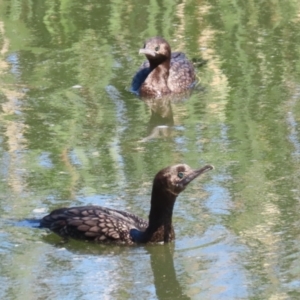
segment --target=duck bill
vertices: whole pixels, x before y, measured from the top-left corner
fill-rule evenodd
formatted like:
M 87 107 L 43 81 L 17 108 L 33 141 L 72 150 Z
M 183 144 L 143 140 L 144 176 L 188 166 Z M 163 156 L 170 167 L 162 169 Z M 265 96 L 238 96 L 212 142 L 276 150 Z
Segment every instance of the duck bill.
M 143 48 L 139 50 L 139 54 L 143 54 L 149 56 L 154 57 L 156 56 L 156 52 L 152 50 Z
M 186 176 L 181 180 L 180 184 L 184 185 L 182 186 L 187 186 L 190 182 L 202 174 L 206 172 L 214 169 L 215 168 L 211 165 L 205 165 L 205 166 L 199 169 L 193 170 Z

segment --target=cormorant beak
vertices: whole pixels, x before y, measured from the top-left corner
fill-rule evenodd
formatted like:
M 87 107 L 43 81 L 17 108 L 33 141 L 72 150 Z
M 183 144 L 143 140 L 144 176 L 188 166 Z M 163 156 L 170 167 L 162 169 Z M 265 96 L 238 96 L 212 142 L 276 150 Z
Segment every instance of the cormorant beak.
M 206 172 L 214 169 L 215 168 L 211 165 L 205 165 L 205 166 L 199 169 L 193 170 L 190 171 L 179 183 L 184 186 L 186 186 L 193 180 L 200 175 Z
M 139 54 L 142 54 L 147 55 L 153 57 L 157 56 L 156 55 L 156 52 L 154 50 L 142 48 L 142 49 L 139 50 Z

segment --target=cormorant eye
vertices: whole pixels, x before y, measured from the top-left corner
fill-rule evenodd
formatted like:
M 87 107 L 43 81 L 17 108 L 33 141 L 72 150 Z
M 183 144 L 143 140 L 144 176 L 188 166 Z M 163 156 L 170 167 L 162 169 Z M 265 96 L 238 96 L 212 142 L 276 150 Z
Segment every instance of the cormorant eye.
M 159 51 L 160 47 L 158 45 L 156 48 L 155 46 L 155 51 Z
M 178 176 L 181 180 L 184 176 L 185 175 L 181 172 L 180 173 L 179 171 Z

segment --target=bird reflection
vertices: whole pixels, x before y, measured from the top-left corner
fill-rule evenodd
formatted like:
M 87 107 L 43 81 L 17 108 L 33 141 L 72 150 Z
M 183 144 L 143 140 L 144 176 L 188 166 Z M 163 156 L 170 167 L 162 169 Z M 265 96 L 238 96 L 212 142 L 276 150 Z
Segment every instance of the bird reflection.
M 147 250 L 150 254 L 151 266 L 154 277 L 154 282 L 156 290 L 156 294 L 158 299 L 174 299 L 187 300 L 191 298 L 186 295 L 176 276 L 174 265 L 173 257 L 174 251 L 174 244 L 165 244 L 161 246 L 148 246 Z
M 190 300 L 191 298 L 187 295 L 186 295 L 183 287 L 177 278 L 173 260 L 174 248 L 174 243 L 168 243 L 163 245 L 149 245 L 145 246 L 146 251 L 150 254 L 150 262 L 153 275 L 153 280 L 157 299 L 162 300 Z M 81 243 L 75 240 L 71 240 L 67 243 L 62 243 L 60 239 L 55 235 L 47 235 L 43 237 L 46 242 L 59 248 L 65 248 L 74 253 L 82 255 L 92 255 L 104 257 L 105 256 L 110 256 L 123 257 L 128 255 L 128 250 L 130 248 L 118 245 L 110 245 L 108 248 L 107 245 L 90 243 Z
M 171 101 L 169 97 L 165 97 L 158 101 L 155 99 L 145 99 L 144 101 L 151 110 L 151 116 L 148 125 L 147 132 L 148 136 L 142 140 L 143 142 L 147 141 L 151 139 L 163 137 L 166 138 L 170 136 L 171 134 L 172 127 L 174 124 L 173 112 L 172 110 Z

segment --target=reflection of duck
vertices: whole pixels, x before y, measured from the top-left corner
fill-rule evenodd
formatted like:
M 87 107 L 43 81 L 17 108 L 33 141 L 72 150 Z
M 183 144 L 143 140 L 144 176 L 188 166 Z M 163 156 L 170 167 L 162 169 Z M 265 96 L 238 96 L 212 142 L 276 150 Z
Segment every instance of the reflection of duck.
M 154 278 L 154 283 L 156 291 L 156 295 L 158 299 L 176 299 L 187 300 L 191 298 L 185 295 L 181 285 L 177 278 L 173 260 L 174 244 L 168 244 L 161 247 L 155 247 L 151 246 L 147 247 L 147 251 L 150 253 L 151 265 L 152 270 Z
M 177 197 L 186 187 L 191 181 L 203 173 L 213 169 L 212 165 L 207 165 L 202 168 L 194 170 L 187 165 L 183 164 L 168 167 L 158 172 L 154 179 L 153 184 L 151 202 L 151 207 L 149 217 L 149 223 L 133 214 L 122 211 L 96 206 L 89 206 L 65 208 L 61 208 L 53 211 L 40 221 L 40 227 L 48 228 L 64 238 L 72 237 L 70 238 L 90 240 L 98 242 L 113 242 L 131 244 L 136 243 L 159 242 L 168 242 L 174 240 L 175 236 L 172 224 L 172 219 L 173 207 Z
M 131 89 L 142 96 L 155 97 L 159 97 L 166 94 L 173 93 L 180 93 L 191 87 L 195 81 L 196 76 L 195 75 L 194 68 L 191 62 L 186 58 L 184 53 L 178 52 L 173 52 L 171 55 L 171 49 L 169 43 L 164 39 L 160 37 L 154 37 L 147 40 L 143 48 L 139 50 L 139 54 L 145 54 L 148 60 L 149 61 L 143 63 L 139 71 L 134 76 Z

